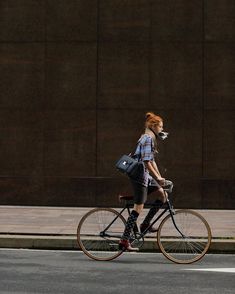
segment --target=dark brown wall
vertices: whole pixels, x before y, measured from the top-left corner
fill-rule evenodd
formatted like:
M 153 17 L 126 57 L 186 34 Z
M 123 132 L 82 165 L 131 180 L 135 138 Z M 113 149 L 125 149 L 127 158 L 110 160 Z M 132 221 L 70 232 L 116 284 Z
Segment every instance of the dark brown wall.
M 170 138 L 159 146 L 159 160 L 163 175 L 175 181 L 174 203 L 176 207 L 211 208 L 235 208 L 234 185 L 235 155 L 234 151 L 235 131 L 235 109 L 234 96 L 235 74 L 235 2 L 231 0 L 224 1 L 216 0 L 158 0 L 154 1 L 140 0 L 14 0 L 5 0 L 0 3 L 0 198 L 0 204 L 75 206 L 118 205 L 117 193 L 131 193 L 128 179 L 118 174 L 113 165 L 119 156 L 133 148 L 143 126 L 145 112 L 151 110 L 164 117 L 165 129 L 170 131 Z

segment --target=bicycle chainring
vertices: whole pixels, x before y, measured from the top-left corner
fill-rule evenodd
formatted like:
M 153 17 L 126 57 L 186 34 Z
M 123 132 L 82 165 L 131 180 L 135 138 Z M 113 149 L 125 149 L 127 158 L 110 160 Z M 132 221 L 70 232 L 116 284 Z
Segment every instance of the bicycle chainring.
M 135 233 L 135 235 L 132 235 L 130 239 L 130 242 L 133 247 L 141 248 L 142 247 L 144 243 L 144 239 L 142 235 L 139 233 Z

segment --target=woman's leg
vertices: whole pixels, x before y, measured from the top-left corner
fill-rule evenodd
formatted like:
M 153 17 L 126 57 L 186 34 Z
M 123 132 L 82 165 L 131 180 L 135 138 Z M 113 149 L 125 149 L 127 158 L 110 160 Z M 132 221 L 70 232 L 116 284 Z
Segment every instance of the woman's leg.
M 133 210 L 139 213 L 139 215 L 142 211 L 144 207 L 144 204 L 134 204 L 134 206 Z
M 130 215 L 127 220 L 124 232 L 120 241 L 119 244 L 120 249 L 124 250 L 125 249 L 129 251 L 135 251 L 139 249 L 131 247 L 131 245 L 129 241 L 131 233 L 133 229 L 136 224 L 137 219 L 139 215 L 143 209 L 147 196 L 147 187 L 145 187 L 137 183 L 133 182 L 132 182 L 134 190 L 134 203 L 135 201 L 134 207 L 130 214 Z
M 130 214 L 127 220 L 126 224 L 125 229 L 124 231 L 121 239 L 124 240 L 129 240 L 130 238 L 131 233 L 136 223 L 137 219 L 139 215 L 139 213 L 133 209 Z
M 126 223 L 125 229 L 124 231 L 121 239 L 124 240 L 129 240 L 130 238 L 131 233 L 136 223 L 138 217 L 142 210 L 143 210 L 144 204 L 134 204 L 134 207 L 129 216 Z
M 155 215 L 159 210 L 164 203 L 166 202 L 167 198 L 167 193 L 162 189 L 164 188 L 160 188 L 155 192 L 156 194 L 156 201 L 154 202 L 154 206 L 150 208 L 148 213 L 140 226 L 141 233 L 142 232 L 144 232 L 148 227 L 151 221 Z M 157 231 L 157 229 L 153 227 L 149 230 L 152 233 Z M 148 194 L 152 193 L 154 190 L 150 188 Z

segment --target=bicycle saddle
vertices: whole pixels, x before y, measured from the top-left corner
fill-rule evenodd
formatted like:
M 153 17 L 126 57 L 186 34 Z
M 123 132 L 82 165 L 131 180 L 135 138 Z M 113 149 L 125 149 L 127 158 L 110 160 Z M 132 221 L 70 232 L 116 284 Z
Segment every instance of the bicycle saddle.
M 133 195 L 119 195 L 119 201 L 125 200 L 129 201 L 133 200 Z

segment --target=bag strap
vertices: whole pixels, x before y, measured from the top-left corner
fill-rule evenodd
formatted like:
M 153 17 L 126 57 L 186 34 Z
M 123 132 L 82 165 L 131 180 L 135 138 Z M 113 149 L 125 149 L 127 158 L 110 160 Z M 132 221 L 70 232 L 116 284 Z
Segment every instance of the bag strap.
M 129 155 L 129 156 L 133 157 L 138 145 L 139 145 L 139 144 L 141 140 L 142 136 L 141 136 L 137 142 L 135 146 L 134 152 L 133 150 Z M 141 149 L 141 144 L 140 147 Z

